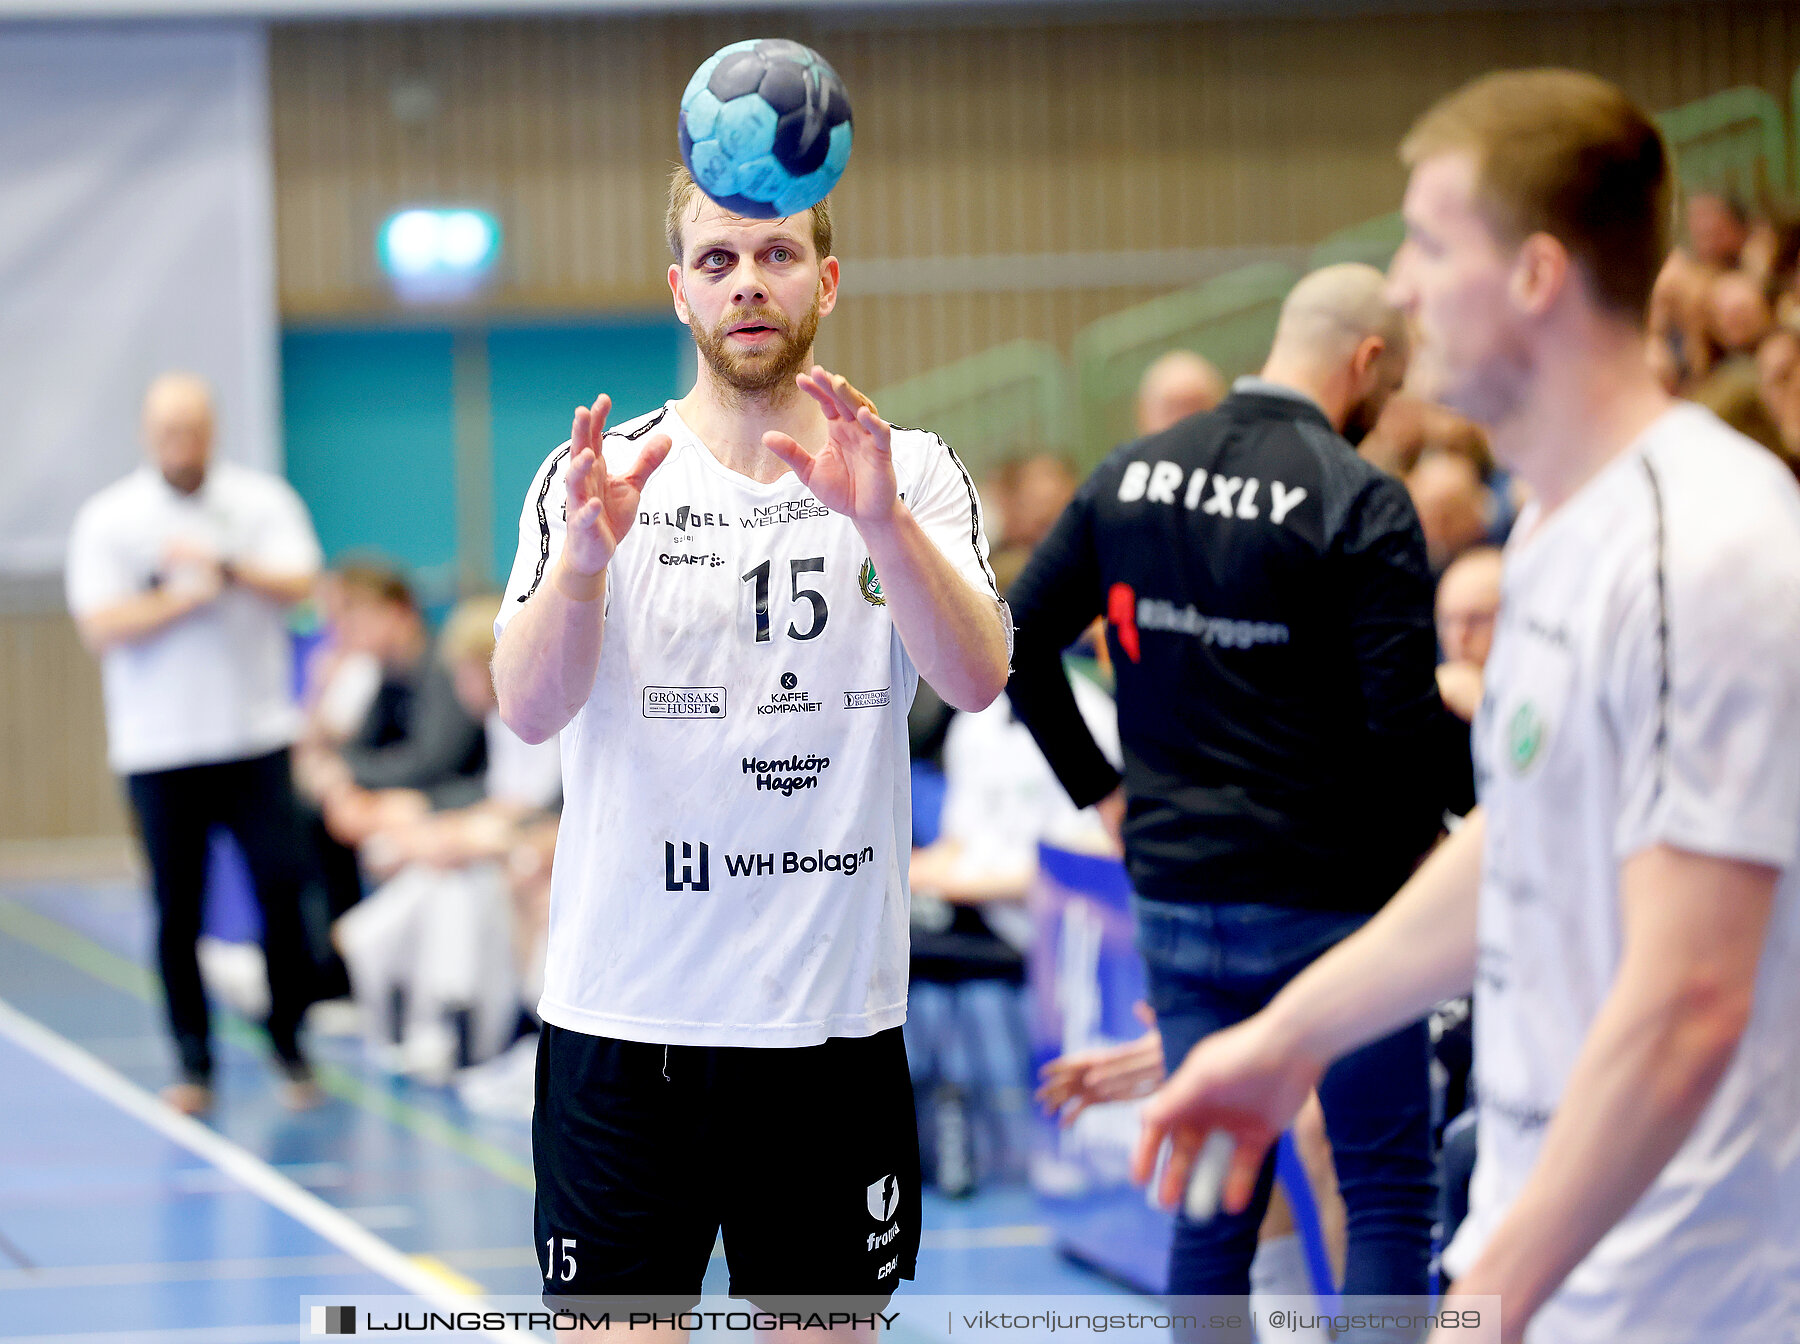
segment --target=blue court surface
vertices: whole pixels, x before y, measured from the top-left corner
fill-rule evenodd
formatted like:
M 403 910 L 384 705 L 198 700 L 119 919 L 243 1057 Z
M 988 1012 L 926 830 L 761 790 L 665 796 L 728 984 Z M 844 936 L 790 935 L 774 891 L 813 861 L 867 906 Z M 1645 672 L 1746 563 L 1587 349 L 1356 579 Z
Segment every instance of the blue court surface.
M 0 1339 L 78 1344 L 236 1344 L 303 1339 L 301 1298 L 417 1292 L 445 1302 L 469 1295 L 536 1295 L 541 1283 L 530 1240 L 532 1199 L 528 1124 L 473 1117 L 450 1091 L 391 1079 L 364 1063 L 359 1041 L 330 1040 L 314 1043 L 327 1105 L 297 1116 L 280 1108 L 254 1029 L 219 1014 L 217 1104 L 205 1127 L 180 1119 L 152 1099 L 173 1069 L 154 976 L 146 969 L 151 939 L 146 897 L 130 883 L 0 883 L 0 1264 Z M 1118 1294 L 1116 1286 L 1060 1258 L 1029 1190 L 1000 1187 L 954 1203 L 927 1191 L 919 1274 L 906 1293 Z M 715 1256 L 705 1289 L 725 1292 L 725 1263 Z

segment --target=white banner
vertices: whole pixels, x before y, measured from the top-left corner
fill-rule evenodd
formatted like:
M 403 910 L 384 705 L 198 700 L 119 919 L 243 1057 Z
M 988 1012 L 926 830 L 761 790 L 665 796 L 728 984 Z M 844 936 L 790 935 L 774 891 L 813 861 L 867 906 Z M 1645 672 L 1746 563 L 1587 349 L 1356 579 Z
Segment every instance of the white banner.
M 277 467 L 277 345 L 265 32 L 255 24 L 0 28 L 0 340 L 0 404 L 8 416 L 0 446 L 0 575 L 60 569 L 72 517 L 81 501 L 141 461 L 137 414 L 146 383 L 164 369 L 189 369 L 214 384 L 219 412 L 218 455 L 254 465 Z

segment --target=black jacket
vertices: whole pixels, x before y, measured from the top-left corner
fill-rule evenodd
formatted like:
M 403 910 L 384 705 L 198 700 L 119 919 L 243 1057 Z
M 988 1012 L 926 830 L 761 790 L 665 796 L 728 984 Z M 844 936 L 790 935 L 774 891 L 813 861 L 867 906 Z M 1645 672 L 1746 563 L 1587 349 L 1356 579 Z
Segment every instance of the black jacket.
M 1394 892 L 1435 837 L 1460 761 L 1466 774 L 1467 729 L 1444 709 L 1436 689 L 1431 577 L 1419 522 L 1403 486 L 1360 458 L 1310 400 L 1272 392 L 1238 391 L 1215 410 L 1117 449 L 1087 481 L 1008 594 L 1018 630 L 1010 698 L 1075 803 L 1086 806 L 1120 782 L 1084 727 L 1062 672 L 1060 654 L 1094 618 L 1103 614 L 1115 670 L 1128 806 L 1125 834 L 1129 874 L 1138 893 L 1159 900 L 1261 903 L 1343 911 L 1374 910 Z

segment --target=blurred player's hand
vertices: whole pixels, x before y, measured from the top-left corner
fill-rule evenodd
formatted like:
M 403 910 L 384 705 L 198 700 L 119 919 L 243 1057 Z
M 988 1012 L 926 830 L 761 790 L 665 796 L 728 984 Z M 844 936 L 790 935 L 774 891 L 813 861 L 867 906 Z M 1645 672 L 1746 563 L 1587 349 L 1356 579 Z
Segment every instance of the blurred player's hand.
M 1069 1126 L 1090 1105 L 1145 1096 L 1166 1077 L 1160 1036 L 1152 1010 L 1141 1000 L 1134 1005 L 1134 1013 L 1149 1030 L 1135 1041 L 1072 1053 L 1047 1062 L 1040 1071 L 1040 1083 L 1035 1099 L 1048 1111 L 1059 1114 L 1059 1125 Z
M 1127 808 L 1125 789 L 1122 783 L 1111 793 L 1094 805 L 1105 829 L 1113 844 L 1115 853 L 1122 856 L 1124 852 L 1123 829 Z
M 1461 661 L 1440 664 L 1435 671 L 1441 698 L 1450 711 L 1466 722 L 1472 722 L 1479 706 L 1483 690 L 1483 672 L 1481 667 L 1473 662 Z
M 764 445 L 790 467 L 821 504 L 858 522 L 879 522 L 891 516 L 897 501 L 897 483 L 891 455 L 891 427 L 879 418 L 871 401 L 843 378 L 815 365 L 811 371 L 797 375 L 796 384 L 817 402 L 827 418 L 828 444 L 816 455 L 810 453 L 793 438 L 776 430 L 763 435 Z
M 1132 1178 L 1140 1184 L 1150 1180 L 1165 1139 L 1173 1146 L 1156 1198 L 1163 1208 L 1181 1207 L 1194 1163 L 1210 1133 L 1220 1129 L 1236 1141 L 1222 1193 L 1223 1209 L 1236 1214 L 1249 1204 L 1265 1153 L 1298 1112 L 1324 1072 L 1324 1066 L 1284 1047 L 1276 1038 L 1265 1013 L 1203 1038 L 1145 1106 L 1139 1140 L 1132 1157 Z
M 602 437 L 611 406 L 610 396 L 600 395 L 591 408 L 581 407 L 575 412 L 570 445 L 571 459 L 566 478 L 567 488 L 566 535 L 560 563 L 578 575 L 589 577 L 599 574 L 609 562 L 636 517 L 641 493 L 649 477 L 667 456 L 673 442 L 666 432 L 648 438 L 629 474 L 620 477 L 608 473 L 602 452 Z

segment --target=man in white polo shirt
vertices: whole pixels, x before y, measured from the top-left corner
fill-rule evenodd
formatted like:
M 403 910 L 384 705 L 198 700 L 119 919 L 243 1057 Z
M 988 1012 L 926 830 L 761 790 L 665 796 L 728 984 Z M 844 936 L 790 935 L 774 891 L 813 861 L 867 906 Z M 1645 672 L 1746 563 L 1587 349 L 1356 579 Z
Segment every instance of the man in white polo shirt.
M 1458 1294 L 1500 1296 L 1504 1339 L 1539 1344 L 1761 1344 L 1790 1339 L 1800 1314 L 1800 681 L 1800 491 L 1779 461 L 1695 406 L 1670 402 L 1649 371 L 1644 330 L 1649 291 L 1666 252 L 1672 176 L 1655 122 L 1606 82 L 1569 71 L 1488 75 L 1431 108 L 1405 142 L 1407 235 L 1389 285 L 1417 327 L 1420 392 L 1488 425 L 1496 457 L 1533 490 L 1505 552 L 1501 611 L 1473 733 L 1481 806 L 1372 922 L 1306 971 L 1255 1018 L 1200 1042 L 1148 1107 L 1135 1165 L 1146 1177 L 1165 1137 L 1174 1142 L 1161 1193 L 1177 1196 L 1208 1131 L 1221 1128 L 1238 1140 L 1224 1202 L 1241 1205 L 1261 1154 L 1334 1055 L 1474 986 L 1479 1139 L 1468 1217 L 1445 1257 Z
M 284 1078 L 283 1101 L 301 1107 L 318 1098 L 295 1034 L 308 1000 L 310 971 L 298 899 L 306 870 L 290 776 L 289 749 L 298 728 L 284 613 L 310 591 L 321 556 L 306 510 L 290 486 L 274 476 L 211 459 L 214 417 L 207 385 L 187 374 L 158 377 L 146 395 L 143 424 L 149 462 L 84 503 L 75 520 L 67 562 L 67 598 L 83 640 L 101 659 L 110 764 L 124 778 L 149 860 L 158 915 L 158 959 L 182 1076 L 163 1096 L 187 1114 L 209 1109 L 213 1068 L 207 1009 L 196 957 L 210 829 L 230 829 L 245 855 L 262 911 L 271 1003 L 267 1027 Z

